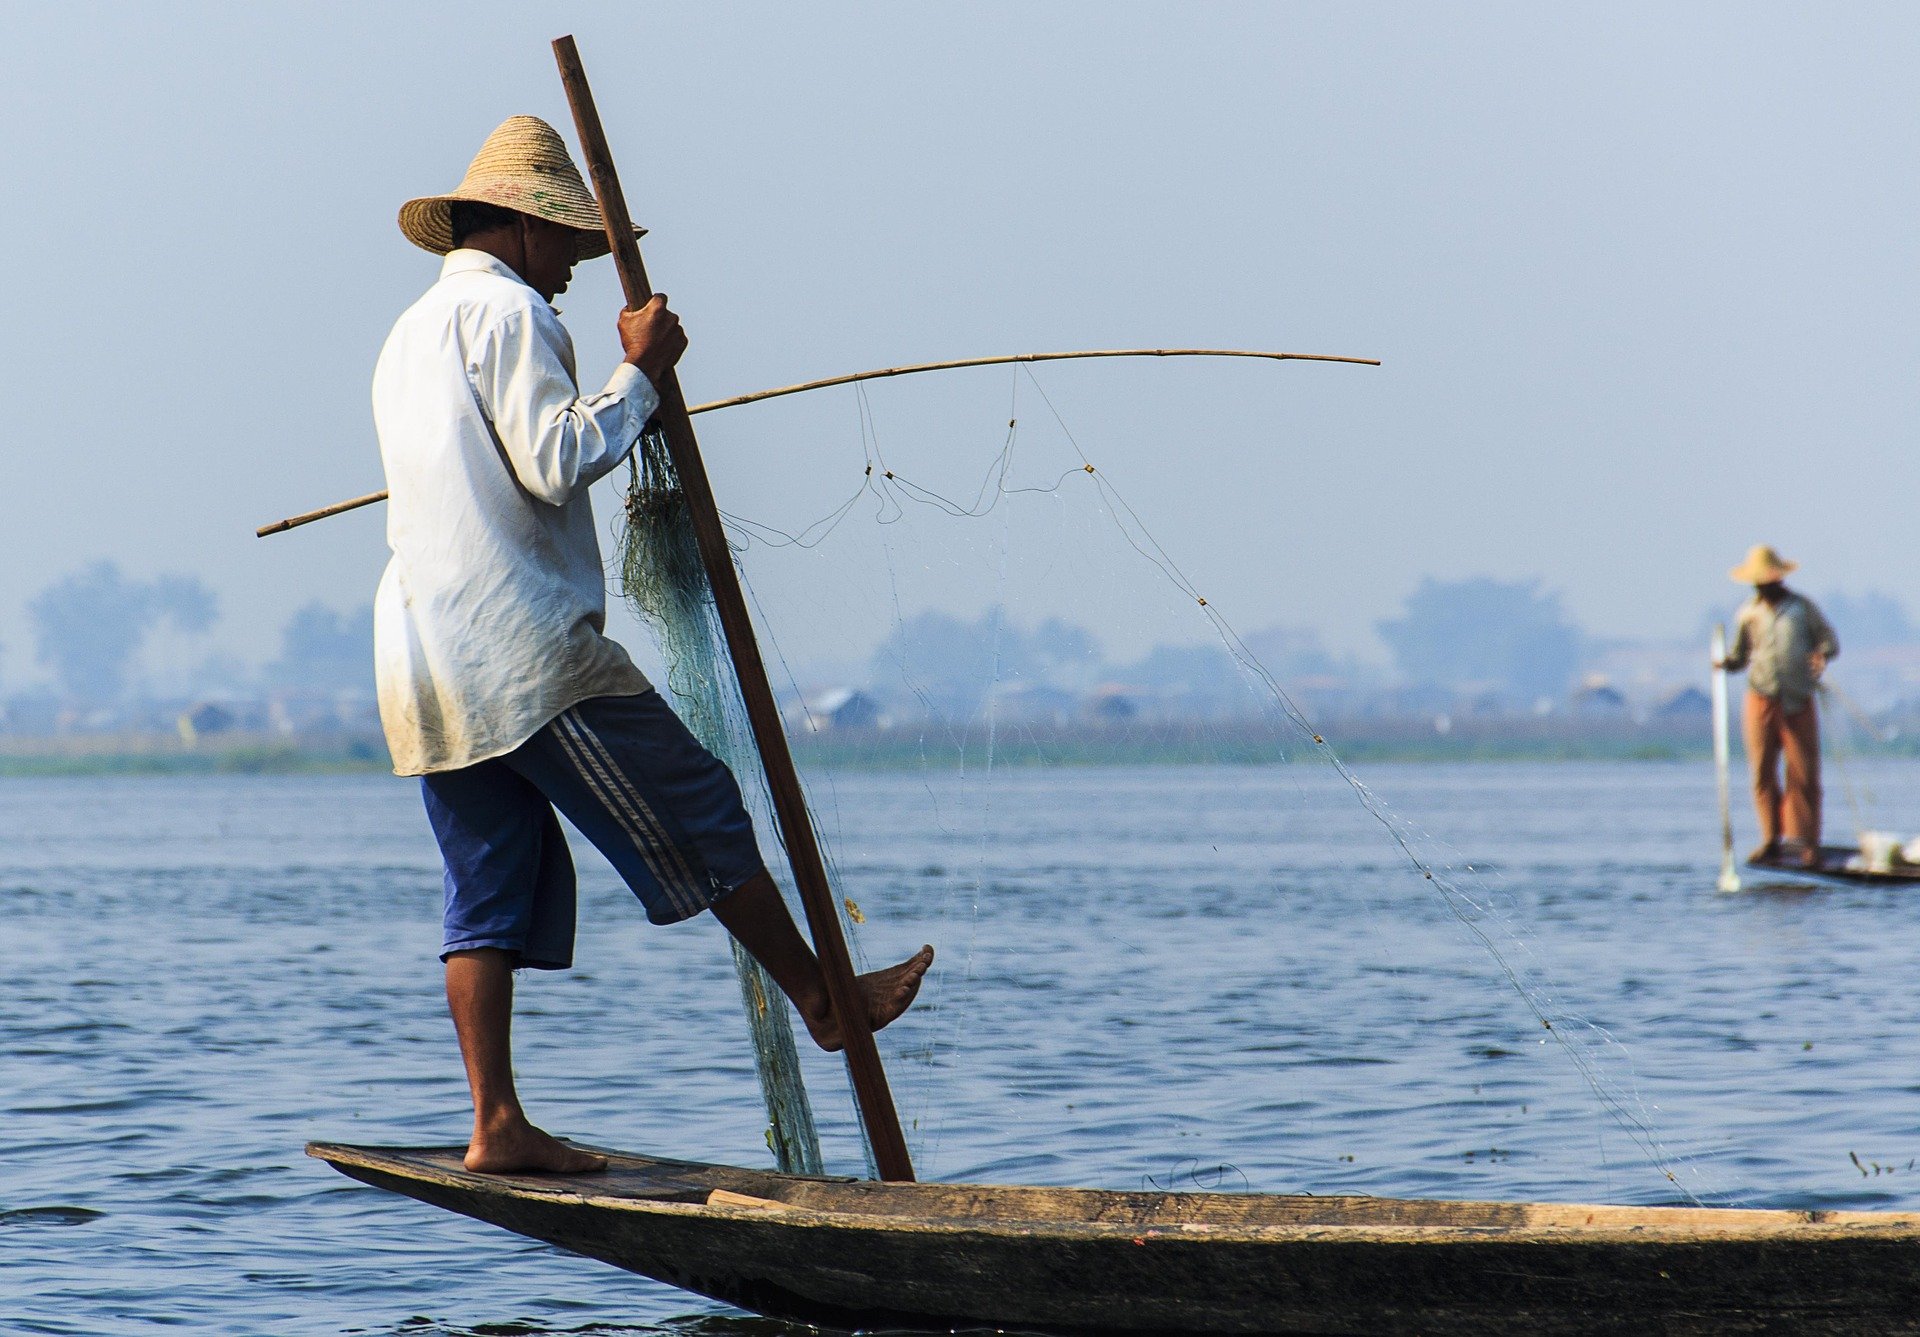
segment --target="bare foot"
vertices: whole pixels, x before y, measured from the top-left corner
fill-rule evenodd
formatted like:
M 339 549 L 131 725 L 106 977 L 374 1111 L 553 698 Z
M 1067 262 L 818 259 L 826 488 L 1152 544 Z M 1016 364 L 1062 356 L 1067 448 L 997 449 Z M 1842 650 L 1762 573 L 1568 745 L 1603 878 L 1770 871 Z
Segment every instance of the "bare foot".
M 926 944 L 914 956 L 894 966 L 859 976 L 856 983 L 866 998 L 870 1029 L 876 1033 L 901 1016 L 914 1001 L 926 973 L 934 958 L 934 949 Z M 816 1017 L 803 1013 L 803 1018 L 815 1042 L 827 1052 L 837 1052 L 844 1047 L 839 1023 L 829 1008 L 823 1015 Z
M 532 1125 L 522 1116 L 499 1124 L 484 1131 L 476 1130 L 464 1159 L 465 1168 L 473 1173 L 500 1174 L 533 1172 L 556 1173 L 587 1173 L 606 1170 L 607 1157 L 571 1147 Z

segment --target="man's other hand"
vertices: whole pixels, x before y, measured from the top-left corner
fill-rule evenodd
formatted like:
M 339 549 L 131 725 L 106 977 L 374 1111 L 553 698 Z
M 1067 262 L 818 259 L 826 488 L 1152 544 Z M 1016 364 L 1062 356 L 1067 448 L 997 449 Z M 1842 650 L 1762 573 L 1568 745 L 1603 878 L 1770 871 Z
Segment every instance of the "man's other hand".
M 624 360 L 639 369 L 657 388 L 668 370 L 675 366 L 687 346 L 687 337 L 676 314 L 669 309 L 665 295 L 656 293 L 640 310 L 623 310 L 618 317 L 618 330 L 624 353 Z

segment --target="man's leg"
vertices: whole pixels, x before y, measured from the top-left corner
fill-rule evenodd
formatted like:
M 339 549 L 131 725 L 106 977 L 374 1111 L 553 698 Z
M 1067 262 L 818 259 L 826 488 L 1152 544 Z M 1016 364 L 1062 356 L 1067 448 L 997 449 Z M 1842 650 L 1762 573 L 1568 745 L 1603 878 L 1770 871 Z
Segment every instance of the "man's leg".
M 1810 700 L 1800 712 L 1782 715 L 1781 731 L 1785 764 L 1785 782 L 1783 808 L 1785 837 L 1803 842 L 1809 851 L 1817 851 L 1821 836 L 1822 803 L 1817 706 Z
M 712 904 L 712 914 L 768 972 L 796 1006 L 815 1041 L 829 1052 L 843 1048 L 840 1025 L 832 1010 L 823 975 L 816 956 L 801 935 L 772 877 L 763 871 Z M 870 1029 L 878 1032 L 911 1006 L 934 955 L 930 944 L 899 965 L 859 976 L 856 982 L 865 998 Z
M 563 712 L 511 758 L 512 764 L 614 864 L 656 924 L 678 922 L 710 908 L 747 951 L 764 966 L 801 1013 L 816 1043 L 831 1051 L 843 1045 L 818 964 L 766 870 L 737 783 L 721 762 L 700 745 L 656 691 L 633 696 L 593 698 Z M 934 954 L 925 948 L 896 966 L 859 977 L 872 1028 L 878 1031 L 911 1005 Z
M 491 761 L 422 778 L 423 798 L 446 868 L 442 948 L 448 1002 L 469 1081 L 474 1109 L 474 1130 L 466 1158 L 468 1168 L 477 1172 L 582 1171 L 604 1168 L 604 1159 L 566 1147 L 529 1123 L 515 1093 L 511 1059 L 511 1018 L 514 967 L 561 969 L 571 964 L 575 911 L 574 871 L 557 818 L 541 793 L 501 761 Z
M 465 1160 L 466 1169 L 480 1173 L 531 1171 L 577 1173 L 605 1169 L 606 1158 L 569 1147 L 530 1124 L 520 1104 L 513 1080 L 510 1037 L 513 984 L 513 954 L 499 948 L 482 948 L 449 952 L 445 961 L 448 1005 L 456 1028 L 474 1104 L 474 1128 Z
M 1755 852 L 1756 857 L 1770 857 L 1777 852 L 1781 835 L 1781 796 L 1778 772 L 1781 749 L 1778 702 L 1750 690 L 1745 695 L 1743 713 L 1743 739 L 1750 764 L 1755 810 L 1762 844 Z

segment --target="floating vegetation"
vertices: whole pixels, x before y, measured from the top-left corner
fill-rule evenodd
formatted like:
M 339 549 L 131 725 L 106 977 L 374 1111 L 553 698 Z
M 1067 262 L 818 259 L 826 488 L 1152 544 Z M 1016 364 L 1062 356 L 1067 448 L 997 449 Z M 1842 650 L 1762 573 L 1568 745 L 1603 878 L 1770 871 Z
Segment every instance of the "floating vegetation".
M 1864 1162 L 1855 1152 L 1849 1150 L 1848 1155 L 1851 1162 L 1863 1177 L 1876 1177 L 1883 1174 L 1890 1174 L 1915 1170 L 1917 1158 L 1910 1158 L 1903 1166 L 1896 1164 L 1882 1164 L 1870 1159 Z

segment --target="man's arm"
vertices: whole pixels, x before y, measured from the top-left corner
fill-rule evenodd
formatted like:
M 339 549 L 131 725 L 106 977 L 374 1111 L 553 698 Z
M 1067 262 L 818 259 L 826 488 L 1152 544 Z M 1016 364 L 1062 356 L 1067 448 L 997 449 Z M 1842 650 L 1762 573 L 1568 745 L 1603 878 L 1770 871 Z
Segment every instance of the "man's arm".
M 639 369 L 653 386 L 658 387 L 663 376 L 676 365 L 687 346 L 688 340 L 677 315 L 669 310 L 665 294 L 655 294 L 642 308 L 622 310 L 616 320 L 625 361 Z
M 1836 634 L 1831 625 L 1817 606 L 1810 604 L 1814 619 L 1815 642 L 1817 651 L 1830 661 L 1838 656 L 1840 647 Z
M 1808 600 L 1807 605 L 1809 613 L 1813 644 L 1810 659 L 1815 678 L 1821 676 L 1830 661 L 1837 657 L 1840 649 L 1836 633 L 1817 605 Z
M 1742 672 L 1747 666 L 1752 648 L 1752 640 L 1747 610 L 1743 609 L 1737 617 L 1734 644 L 1717 666 L 1730 672 Z
M 558 506 L 615 467 L 629 453 L 660 400 L 652 382 L 672 367 L 685 347 L 685 334 L 661 297 L 640 310 L 620 313 L 619 328 L 625 358 L 601 392 L 583 397 L 567 368 L 558 324 L 530 311 L 514 312 L 496 325 L 475 351 L 475 387 L 521 485 L 539 500 Z

